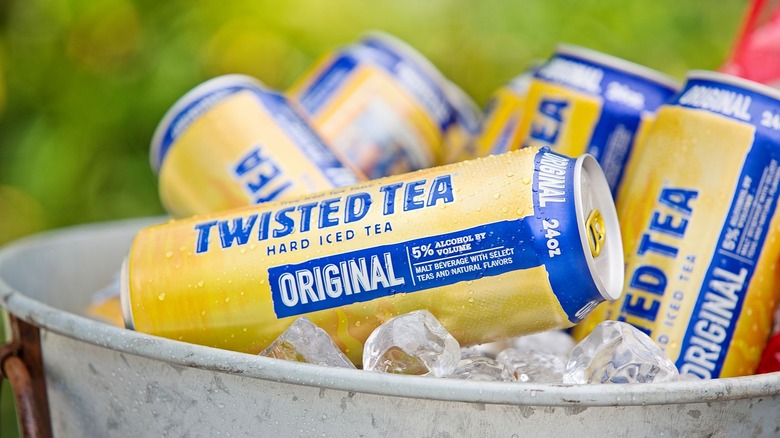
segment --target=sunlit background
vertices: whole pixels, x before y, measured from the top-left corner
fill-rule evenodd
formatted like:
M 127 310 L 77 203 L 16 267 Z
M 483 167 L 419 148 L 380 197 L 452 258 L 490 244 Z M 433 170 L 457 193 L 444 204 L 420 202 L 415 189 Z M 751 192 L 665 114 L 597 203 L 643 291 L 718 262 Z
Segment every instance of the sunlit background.
M 76 224 L 164 213 L 157 198 L 155 178 L 148 164 L 148 144 L 155 126 L 169 106 L 186 91 L 208 78 L 230 72 L 253 75 L 271 87 L 286 89 L 324 52 L 357 39 L 367 29 L 381 29 L 402 38 L 429 58 L 441 71 L 483 105 L 498 86 L 524 70 L 532 61 L 548 57 L 559 41 L 585 46 L 645 65 L 682 79 L 689 69 L 716 69 L 728 54 L 746 5 L 746 0 L 695 1 L 691 0 L 539 0 L 535 1 L 411 0 L 378 1 L 336 0 L 237 1 L 67 0 L 7 0 L 0 2 L 0 245 L 33 232 Z M 3 385 L 0 436 L 16 436 L 9 386 Z

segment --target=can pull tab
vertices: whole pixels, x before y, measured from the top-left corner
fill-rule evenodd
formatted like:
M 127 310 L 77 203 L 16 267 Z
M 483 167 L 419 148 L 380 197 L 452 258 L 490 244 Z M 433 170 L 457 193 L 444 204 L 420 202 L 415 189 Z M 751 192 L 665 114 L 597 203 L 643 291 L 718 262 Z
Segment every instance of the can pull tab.
M 585 224 L 587 232 L 587 236 L 592 256 L 597 257 L 601 254 L 606 238 L 606 228 L 604 223 L 604 219 L 601 213 L 598 209 L 595 209 L 590 212 Z

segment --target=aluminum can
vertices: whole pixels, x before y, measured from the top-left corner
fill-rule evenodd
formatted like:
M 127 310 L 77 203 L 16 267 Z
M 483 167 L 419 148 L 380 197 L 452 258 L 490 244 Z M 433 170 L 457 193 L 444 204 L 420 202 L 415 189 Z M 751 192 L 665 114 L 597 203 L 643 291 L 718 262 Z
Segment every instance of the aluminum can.
M 587 155 L 574 160 L 544 149 L 529 149 L 410 173 L 301 198 L 172 222 L 142 230 L 135 239 L 124 269 L 121 299 L 127 326 L 146 333 L 227 349 L 256 353 L 266 347 L 299 316 L 305 316 L 328 332 L 340 348 L 355 362 L 360 364 L 363 343 L 373 329 L 391 317 L 414 310 L 427 309 L 465 346 L 540 331 L 574 325 L 602 300 L 618 298 L 622 284 L 622 249 L 614 203 L 597 161 Z
M 547 146 L 560 153 L 571 156 L 589 153 L 599 161 L 615 194 L 633 147 L 637 144 L 652 121 L 655 110 L 678 91 L 680 85 L 669 77 L 645 67 L 588 49 L 567 45 L 560 45 L 553 56 L 535 71 L 528 91 L 526 106 L 519 130 L 519 141 L 512 147 Z
M 512 80 L 497 90 L 490 99 L 486 107 L 484 121 L 479 135 L 474 142 L 473 153 L 476 158 L 506 152 L 521 143 L 519 138 L 520 130 L 520 125 L 526 104 L 528 91 L 533 75 L 533 71 L 528 71 L 512 79 Z
M 371 179 L 413 171 L 445 163 L 451 157 L 457 155 L 477 132 L 481 116 L 478 108 L 466 94 L 444 76 L 421 54 L 399 39 L 380 32 L 367 33 L 360 41 L 325 54 L 287 93 L 302 106 L 326 141 L 334 146 L 353 164 Z
M 579 338 L 604 319 L 618 319 L 631 323 L 651 336 L 683 373 L 702 378 L 732 377 L 754 373 L 771 330 L 772 316 L 780 290 L 777 263 L 780 252 L 780 215 L 776 213 L 780 175 L 780 92 L 756 83 L 712 72 L 694 71 L 689 74 L 683 90 L 659 110 L 656 121 L 629 164 L 617 205 L 626 255 L 626 280 L 623 299 L 598 309 L 574 331 Z
M 152 168 L 157 172 L 160 197 L 165 208 L 173 217 L 183 217 L 293 197 L 352 184 L 366 179 L 347 163 L 318 136 L 302 114 L 285 96 L 268 88 L 253 78 L 241 75 L 226 75 L 204 82 L 180 98 L 165 115 L 155 131 L 150 150 Z

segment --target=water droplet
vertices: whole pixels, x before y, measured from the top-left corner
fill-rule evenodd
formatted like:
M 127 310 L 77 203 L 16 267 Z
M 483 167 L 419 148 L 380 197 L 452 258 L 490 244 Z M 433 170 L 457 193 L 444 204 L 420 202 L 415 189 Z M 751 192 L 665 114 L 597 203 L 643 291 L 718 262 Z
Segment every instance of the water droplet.
M 230 301 L 230 297 L 226 297 L 225 299 L 225 303 L 229 303 Z
M 171 258 L 173 256 L 173 252 L 172 251 L 168 251 L 167 253 L 166 251 L 165 257 L 167 258 Z
M 202 287 L 204 286 L 204 282 L 205 281 L 201 280 L 197 282 L 197 287 Z
M 510 171 L 511 172 L 507 172 L 506 176 L 509 177 L 513 177 L 514 173 Z
M 500 193 L 495 193 L 497 194 L 494 194 L 493 198 L 495 199 L 499 199 L 501 195 Z
M 158 300 L 163 301 L 165 298 L 167 293 L 163 292 L 158 295 Z
M 530 184 L 531 180 L 529 177 L 525 176 L 522 179 L 523 184 Z
M 468 300 L 469 303 L 473 303 L 474 302 L 474 298 L 473 297 L 469 297 Z
M 355 324 L 356 327 L 359 327 L 361 325 L 361 321 L 356 321 Z
M 257 245 L 253 243 L 249 245 L 249 249 L 252 250 L 256 249 Z
M 185 246 L 181 246 L 179 249 L 180 252 L 183 252 L 187 250 L 187 247 Z
M 521 208 L 517 210 L 518 217 L 519 216 L 524 216 L 525 214 L 525 212 L 523 208 Z
M 503 207 L 502 210 L 503 214 L 504 213 L 508 212 L 508 208 L 507 207 Z
M 201 313 L 202 316 L 205 316 L 206 314 L 206 310 L 202 310 Z
M 244 249 L 243 246 L 240 250 L 241 255 L 242 254 L 246 254 L 247 251 L 245 247 Z

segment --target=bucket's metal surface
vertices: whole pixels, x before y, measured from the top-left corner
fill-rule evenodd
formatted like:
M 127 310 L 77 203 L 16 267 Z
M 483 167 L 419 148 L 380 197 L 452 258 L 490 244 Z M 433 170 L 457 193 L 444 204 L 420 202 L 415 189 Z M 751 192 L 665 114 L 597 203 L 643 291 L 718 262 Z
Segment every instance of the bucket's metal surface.
M 0 301 L 10 313 L 40 328 L 52 428 L 56 436 L 267 436 L 274 433 L 290 436 L 559 436 L 563 434 L 621 436 L 780 436 L 780 373 L 740 378 L 644 385 L 565 386 L 479 382 L 377 374 L 354 370 L 324 368 L 191 345 L 116 328 L 78 315 L 86 306 L 92 293 L 107 284 L 118 268 L 136 230 L 160 218 L 76 227 L 23 240 L 0 251 Z

